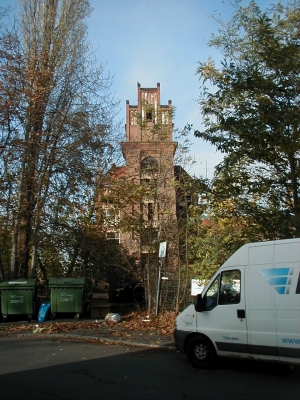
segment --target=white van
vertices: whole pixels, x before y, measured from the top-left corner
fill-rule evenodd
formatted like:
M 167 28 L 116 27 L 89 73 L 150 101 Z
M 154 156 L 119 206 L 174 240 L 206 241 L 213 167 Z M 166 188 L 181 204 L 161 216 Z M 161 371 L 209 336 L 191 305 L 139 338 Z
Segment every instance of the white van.
M 174 335 L 177 350 L 186 353 L 192 364 L 199 368 L 207 368 L 212 366 L 217 356 L 251 358 L 269 361 L 276 361 L 292 364 L 300 364 L 300 238 L 247 244 L 237 251 L 219 268 L 201 294 L 195 298 L 195 303 L 189 306 L 177 317 Z

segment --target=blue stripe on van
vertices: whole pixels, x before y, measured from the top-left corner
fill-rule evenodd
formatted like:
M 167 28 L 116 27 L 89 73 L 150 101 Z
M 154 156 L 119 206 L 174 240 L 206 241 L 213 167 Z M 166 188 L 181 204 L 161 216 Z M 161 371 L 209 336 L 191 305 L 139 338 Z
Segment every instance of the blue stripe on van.
M 259 273 L 264 277 L 269 277 L 269 276 L 273 277 L 284 276 L 288 276 L 290 269 L 291 268 L 271 268 L 273 269 L 268 269 L 260 270 Z
M 266 279 L 270 285 L 275 286 L 284 286 L 288 283 L 287 282 L 288 277 L 269 277 Z
M 277 293 L 282 295 L 286 293 L 286 288 L 290 286 L 289 285 L 288 278 L 289 278 L 290 268 L 285 267 L 287 268 L 279 268 L 263 269 L 259 271 L 259 274 L 265 278 L 268 283 L 272 286 L 273 286 Z M 288 295 L 289 291 L 287 291 Z
M 274 289 L 280 294 L 285 294 L 285 292 L 286 286 L 278 286 L 276 287 L 275 285 Z

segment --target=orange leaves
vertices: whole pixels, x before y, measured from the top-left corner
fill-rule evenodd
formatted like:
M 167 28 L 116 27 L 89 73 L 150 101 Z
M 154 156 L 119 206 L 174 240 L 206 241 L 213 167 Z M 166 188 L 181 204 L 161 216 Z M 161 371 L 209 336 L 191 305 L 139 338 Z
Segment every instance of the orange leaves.
M 146 312 L 139 313 L 135 312 L 128 315 L 122 316 L 122 321 L 118 323 L 114 323 L 104 324 L 106 323 L 92 320 L 86 321 L 80 321 L 76 320 L 68 322 L 64 321 L 50 321 L 40 324 L 32 323 L 19 325 L 17 324 L 4 325 L 0 326 L 0 331 L 9 333 L 24 332 L 33 332 L 38 327 L 42 328 L 41 334 L 46 334 L 67 333 L 76 330 L 96 330 L 100 333 L 104 331 L 109 335 L 116 337 L 125 336 L 130 339 L 131 335 L 131 331 L 137 332 L 154 332 L 160 335 L 169 335 L 173 333 L 174 329 L 176 316 L 175 312 L 165 312 L 149 318 L 146 316 Z
M 127 315 L 129 316 L 122 317 L 123 321 L 119 324 L 125 328 L 130 330 L 141 331 L 155 331 L 162 335 L 168 335 L 173 333 L 175 324 L 176 314 L 175 312 L 165 312 L 158 315 L 157 317 L 155 316 L 149 318 L 149 321 L 146 320 L 147 316 L 146 317 L 146 312 L 140 314 L 134 313 Z

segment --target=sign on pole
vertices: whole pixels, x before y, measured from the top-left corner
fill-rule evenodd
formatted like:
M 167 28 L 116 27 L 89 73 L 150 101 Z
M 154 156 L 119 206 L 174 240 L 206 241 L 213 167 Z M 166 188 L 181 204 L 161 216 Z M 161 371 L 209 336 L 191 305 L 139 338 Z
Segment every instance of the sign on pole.
M 159 252 L 159 258 L 165 258 L 166 256 L 166 248 L 167 242 L 162 242 L 160 243 Z

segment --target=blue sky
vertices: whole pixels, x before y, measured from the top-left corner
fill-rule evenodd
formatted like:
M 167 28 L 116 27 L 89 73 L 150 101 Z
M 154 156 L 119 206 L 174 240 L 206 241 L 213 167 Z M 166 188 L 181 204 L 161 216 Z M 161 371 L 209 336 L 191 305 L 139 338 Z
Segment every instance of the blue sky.
M 207 43 L 212 33 L 217 33 L 218 24 L 213 17 L 214 13 L 224 21 L 229 21 L 234 9 L 228 0 L 90 0 L 93 10 L 92 14 L 87 21 L 88 25 L 89 37 L 95 51 L 97 59 L 106 64 L 106 71 L 115 76 L 112 90 L 120 101 L 120 119 L 125 120 L 125 105 L 127 99 L 132 105 L 137 104 L 137 81 L 144 87 L 155 87 L 159 81 L 161 88 L 161 103 L 166 105 L 169 99 L 176 108 L 174 124 L 175 128 L 182 129 L 187 123 L 192 124 L 196 128 L 201 126 L 201 118 L 197 100 L 200 90 L 200 84 L 198 78 L 195 74 L 199 61 L 206 61 L 210 55 L 215 60 L 220 59 L 220 54 L 216 53 L 215 49 L 208 47 Z M 214 166 L 222 160 L 222 155 L 216 152 L 214 147 L 205 142 L 191 136 L 192 145 L 191 154 L 197 163 L 188 171 L 197 176 L 212 177 Z M 257 0 L 257 4 L 263 9 L 278 1 Z M 13 6 L 17 5 L 17 0 L 0 0 L 0 7 L 9 4 Z M 248 5 L 250 1 L 242 0 L 242 4 Z

